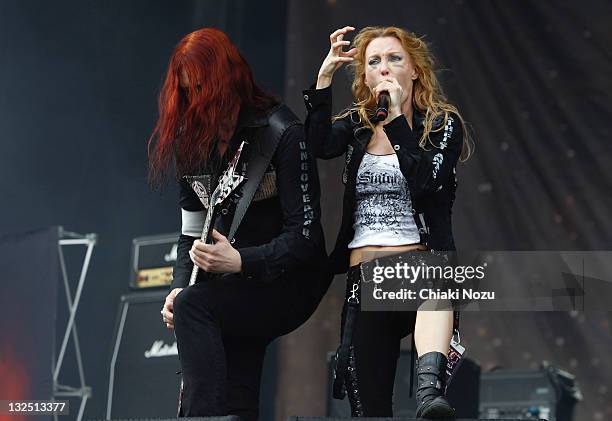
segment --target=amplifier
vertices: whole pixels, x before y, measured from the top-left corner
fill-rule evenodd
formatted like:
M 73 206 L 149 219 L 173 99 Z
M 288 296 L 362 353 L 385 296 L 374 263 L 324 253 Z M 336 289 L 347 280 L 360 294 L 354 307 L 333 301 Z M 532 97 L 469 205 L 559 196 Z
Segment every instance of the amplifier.
M 484 418 L 517 418 L 531 420 L 542 419 L 548 421 L 572 421 L 575 402 L 582 399 L 581 393 L 574 383 L 574 376 L 568 373 L 553 367 L 548 362 L 543 362 L 540 369 L 519 370 L 515 369 L 506 369 L 483 373 L 481 377 L 480 402 L 480 416 Z
M 180 368 L 175 339 L 173 335 L 162 322 L 160 313 L 167 291 L 145 291 L 122 296 L 116 324 L 115 337 L 110 363 L 106 418 L 150 418 L 176 417 L 180 382 L 180 375 L 176 374 Z
M 177 257 L 177 241 L 180 234 L 177 233 L 140 237 L 134 238 L 132 242 L 131 273 L 130 288 L 137 289 L 156 287 L 166 287 L 171 284 L 173 268 Z

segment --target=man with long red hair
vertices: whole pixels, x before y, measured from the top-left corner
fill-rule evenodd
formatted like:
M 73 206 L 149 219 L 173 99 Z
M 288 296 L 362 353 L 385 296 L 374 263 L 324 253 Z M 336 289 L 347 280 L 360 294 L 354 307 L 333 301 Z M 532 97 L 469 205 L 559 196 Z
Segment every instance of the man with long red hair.
M 261 369 L 266 346 L 275 338 L 296 329 L 312 314 L 329 285 L 323 235 L 320 223 L 319 188 L 316 164 L 304 139 L 303 126 L 289 109 L 256 86 L 248 64 L 223 32 L 207 27 L 185 36 L 174 49 L 159 99 L 159 118 L 150 141 L 150 176 L 156 184 L 167 175 L 173 163 L 180 186 L 182 226 L 171 290 L 162 309 L 162 319 L 176 334 L 184 387 L 178 413 L 184 416 L 211 416 L 237 414 L 246 421 L 257 420 Z M 210 194 L 243 141 L 247 142 L 237 167 L 250 178 L 224 201 L 211 224 L 214 228 L 207 242 L 200 241 Z M 188 286 L 194 264 L 200 269 L 195 284 Z M 263 168 L 261 178 L 253 177 L 252 168 Z

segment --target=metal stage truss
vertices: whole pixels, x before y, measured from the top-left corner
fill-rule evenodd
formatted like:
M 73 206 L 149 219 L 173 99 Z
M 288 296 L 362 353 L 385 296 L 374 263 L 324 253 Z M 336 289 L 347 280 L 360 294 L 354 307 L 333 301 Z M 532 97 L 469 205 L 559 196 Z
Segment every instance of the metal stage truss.
M 91 397 L 92 391 L 91 387 L 86 384 L 78 335 L 75 319 L 94 247 L 97 241 L 97 234 L 93 233 L 85 234 L 80 234 L 64 230 L 63 227 L 59 227 L 58 253 L 69 315 L 65 328 L 62 341 L 57 360 L 53 359 L 53 399 L 80 398 L 79 410 L 76 421 L 82 420 L 87 399 Z M 72 247 L 75 246 L 82 246 L 86 247 L 85 255 L 82 262 L 78 281 L 73 295 L 70 285 L 64 252 L 64 247 Z M 70 337 L 72 340 L 79 377 L 79 386 L 62 385 L 58 382 L 59 376 L 62 369 Z M 58 416 L 54 414 L 54 420 L 58 421 Z

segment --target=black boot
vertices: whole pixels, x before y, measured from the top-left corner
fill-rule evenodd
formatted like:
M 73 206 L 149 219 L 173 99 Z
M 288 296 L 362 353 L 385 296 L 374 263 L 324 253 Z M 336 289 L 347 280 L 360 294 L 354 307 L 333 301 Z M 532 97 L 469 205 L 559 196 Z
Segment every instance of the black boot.
M 417 405 L 416 418 L 439 419 L 454 418 L 455 412 L 447 400 L 444 395 L 445 385 L 444 379 L 447 362 L 447 358 L 444 354 L 437 352 L 429 352 L 418 358 L 417 367 L 417 389 L 416 393 Z

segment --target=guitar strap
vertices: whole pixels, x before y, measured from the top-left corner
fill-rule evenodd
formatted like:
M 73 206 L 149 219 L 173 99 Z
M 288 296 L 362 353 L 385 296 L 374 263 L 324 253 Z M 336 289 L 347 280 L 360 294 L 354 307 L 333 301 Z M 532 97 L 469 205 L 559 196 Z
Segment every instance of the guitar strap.
M 268 125 L 257 129 L 253 139 L 249 147 L 249 153 L 246 174 L 246 181 L 242 189 L 242 195 L 237 204 L 235 210 L 234 215 L 227 238 L 231 241 L 239 227 L 244 217 L 277 148 L 279 142 L 287 129 L 295 125 L 300 124 L 300 121 L 290 109 L 281 103 L 273 109 L 269 118 Z

